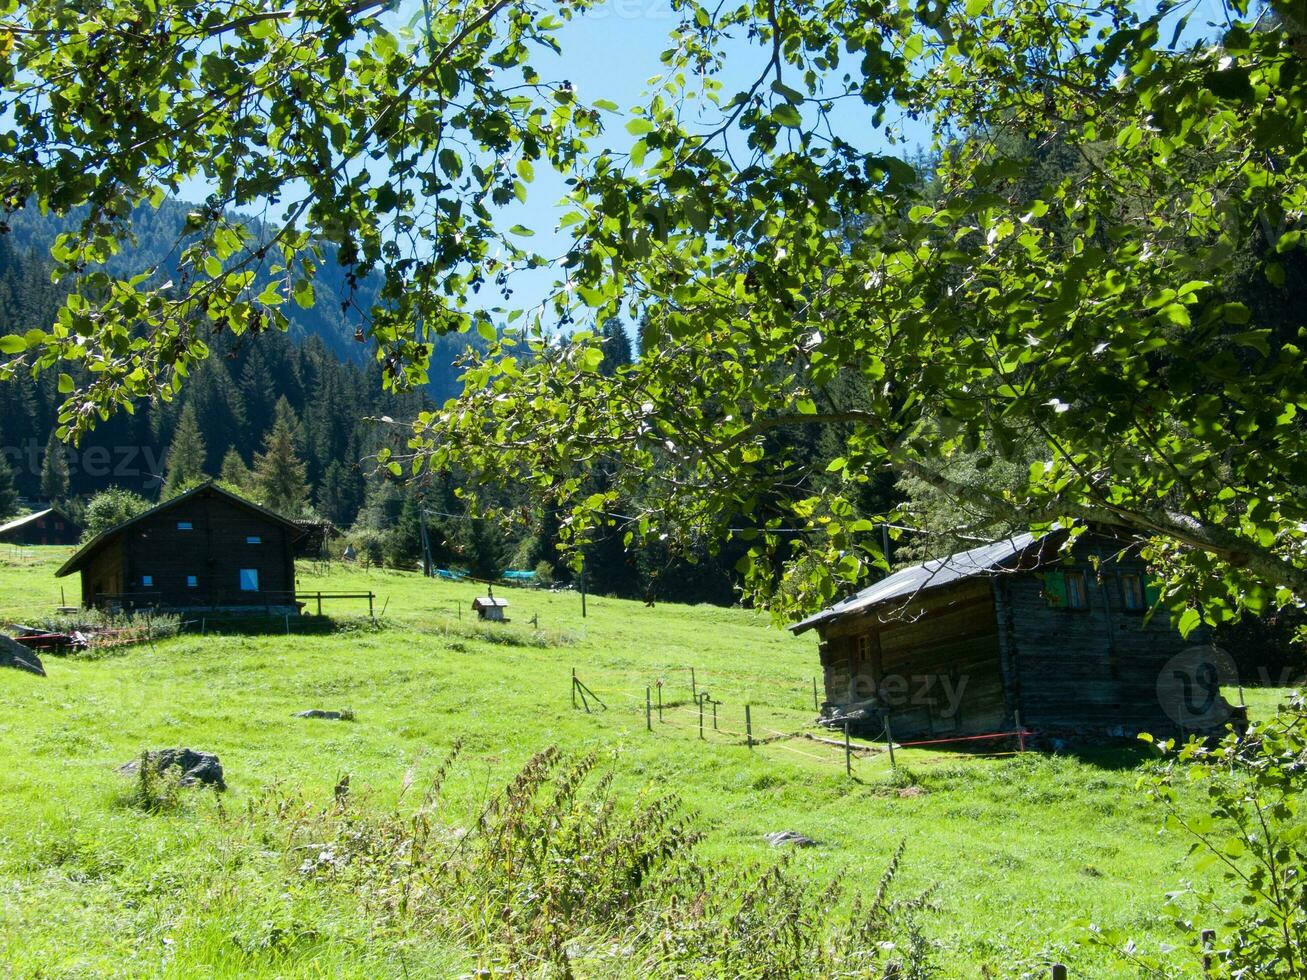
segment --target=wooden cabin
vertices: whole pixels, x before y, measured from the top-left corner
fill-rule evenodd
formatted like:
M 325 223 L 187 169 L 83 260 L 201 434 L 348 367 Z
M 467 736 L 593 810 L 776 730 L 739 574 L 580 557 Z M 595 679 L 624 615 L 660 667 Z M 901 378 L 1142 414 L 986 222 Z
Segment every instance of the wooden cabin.
M 0 542 L 18 545 L 75 545 L 81 537 L 82 527 L 66 515 L 62 510 L 53 507 L 18 518 L 0 527 Z
M 1113 537 L 1084 533 L 1066 550 L 1066 531 L 1039 538 L 1026 534 L 906 568 L 790 628 L 796 633 L 818 630 L 827 702 L 822 716 L 838 725 L 847 719 L 853 731 L 872 736 L 882 733 L 887 714 L 895 740 L 918 740 L 1011 731 L 1016 723 L 1037 734 L 1058 737 L 1132 737 L 1143 731 L 1163 736 L 1221 731 L 1235 711 L 1220 695 L 1221 657 L 1203 637 L 1182 638 L 1159 606 L 1138 550 Z
M 302 532 L 294 522 L 210 483 L 200 485 L 102 533 L 78 550 L 55 574 L 59 576 L 81 573 L 83 606 L 113 609 L 159 608 L 157 609 L 268 612 L 279 615 L 298 612 L 295 596 L 294 546 Z

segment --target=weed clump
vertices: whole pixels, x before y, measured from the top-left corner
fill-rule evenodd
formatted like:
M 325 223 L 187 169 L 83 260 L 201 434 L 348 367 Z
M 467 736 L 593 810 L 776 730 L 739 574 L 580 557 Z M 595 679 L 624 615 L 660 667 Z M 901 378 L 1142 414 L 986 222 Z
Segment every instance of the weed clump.
M 270 792 L 251 806 L 278 825 L 290 874 L 353 894 L 389 929 L 433 930 L 478 951 L 482 967 L 495 973 L 546 975 L 754 976 L 929 977 L 931 949 L 920 928 L 930 895 L 895 901 L 889 897 L 904 849 L 900 845 L 872 896 L 846 895 L 839 880 L 823 890 L 812 890 L 791 867 L 791 858 L 740 868 L 706 864 L 695 857 L 702 835 L 676 796 L 647 790 L 628 802 L 614 798 L 612 773 L 596 774 L 597 756 L 566 757 L 553 746 L 539 753 L 464 828 L 442 820 L 441 791 L 462 747 L 457 745 L 436 771 L 416 807 L 403 803 L 414 781 L 407 777 L 399 804 L 387 811 L 367 807 L 355 793 L 338 792 L 329 806 Z

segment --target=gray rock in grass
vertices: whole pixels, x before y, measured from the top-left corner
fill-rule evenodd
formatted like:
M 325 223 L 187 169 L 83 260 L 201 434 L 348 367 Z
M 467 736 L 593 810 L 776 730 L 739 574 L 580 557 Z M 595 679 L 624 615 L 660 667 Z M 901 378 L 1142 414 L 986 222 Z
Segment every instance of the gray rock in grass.
M 44 677 L 46 673 L 38 655 L 9 637 L 0 633 L 0 666 L 14 668 Z
M 219 790 L 226 790 L 223 768 L 216 754 L 186 748 L 169 748 L 146 752 L 146 762 L 156 773 L 163 774 L 174 768 L 181 771 L 180 786 L 212 785 Z M 142 759 L 135 759 L 117 768 L 120 773 L 131 775 L 139 771 Z
M 767 833 L 764 838 L 774 847 L 779 847 L 789 845 L 797 847 L 806 847 L 817 846 L 817 841 L 802 834 L 791 830 Z
M 330 720 L 337 720 L 350 721 L 354 720 L 354 713 L 349 710 L 338 711 L 317 709 L 310 709 L 293 714 L 295 718 L 308 718 Z

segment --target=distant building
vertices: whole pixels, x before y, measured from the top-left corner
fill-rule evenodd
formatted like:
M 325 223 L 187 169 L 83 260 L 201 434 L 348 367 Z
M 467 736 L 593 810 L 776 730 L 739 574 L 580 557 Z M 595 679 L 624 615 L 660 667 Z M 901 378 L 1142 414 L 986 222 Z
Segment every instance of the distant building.
M 66 515 L 61 509 L 51 507 L 22 517 L 0 526 L 0 542 L 19 545 L 71 545 L 77 543 L 82 533 L 81 526 Z
M 490 595 L 486 597 L 478 597 L 473 600 L 472 607 L 478 614 L 479 619 L 483 620 L 503 622 L 507 621 L 505 613 L 509 605 L 508 600 Z
M 101 533 L 75 553 L 56 573 L 58 577 L 81 573 L 83 606 L 106 608 L 202 609 L 240 611 L 264 610 L 279 613 L 296 613 L 294 547 L 303 532 L 294 522 L 210 483 L 201 485 Z
M 1236 712 L 1220 693 L 1220 682 L 1231 683 L 1222 656 L 1194 635 L 1182 639 L 1163 608 L 1152 609 L 1155 596 L 1138 553 L 1116 538 L 1086 533 L 1076 540 L 1068 556 L 1060 551 L 1066 531 L 1039 538 L 1026 534 L 906 568 L 790 628 L 795 633 L 818 630 L 827 701 L 824 715 L 863 734 L 881 734 L 888 715 L 895 740 L 922 740 L 1009 731 L 1017 722 L 1036 733 L 1058 736 L 1133 736 L 1143 731 L 1165 736 L 1187 732 L 1218 732 Z

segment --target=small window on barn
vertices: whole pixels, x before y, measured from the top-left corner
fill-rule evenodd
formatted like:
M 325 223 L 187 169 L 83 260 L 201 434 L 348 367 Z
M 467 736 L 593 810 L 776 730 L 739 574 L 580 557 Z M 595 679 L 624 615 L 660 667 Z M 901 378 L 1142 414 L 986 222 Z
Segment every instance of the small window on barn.
M 56 530 L 60 531 L 64 531 L 64 524 L 61 522 L 56 522 L 55 526 Z
M 193 530 L 193 526 L 192 522 L 186 521 L 179 521 L 176 526 L 177 530 L 188 531 Z
M 857 637 L 856 644 L 856 650 L 858 663 L 863 665 L 867 664 L 871 661 L 872 647 L 870 635 L 864 634 Z
M 1146 607 L 1144 588 L 1144 584 L 1141 576 L 1137 574 L 1121 574 L 1121 586 L 1124 609 L 1131 611 L 1143 611 Z
M 141 575 L 141 585 L 144 587 L 152 587 L 154 583 L 152 575 Z
M 1088 591 L 1085 573 L 1078 571 L 1070 571 L 1065 574 L 1067 607 L 1073 609 L 1087 609 L 1089 605 Z
M 187 588 L 197 588 L 198 584 L 198 580 L 197 576 L 193 575 L 187 575 Z
M 262 544 L 262 537 L 257 535 L 246 536 L 246 541 L 247 545 L 258 545 Z
M 257 569 L 241 569 L 239 574 L 240 586 L 241 591 L 250 591 L 257 592 L 259 589 L 259 578 Z

